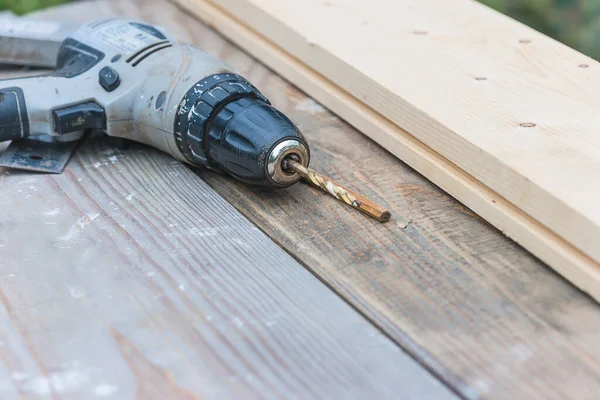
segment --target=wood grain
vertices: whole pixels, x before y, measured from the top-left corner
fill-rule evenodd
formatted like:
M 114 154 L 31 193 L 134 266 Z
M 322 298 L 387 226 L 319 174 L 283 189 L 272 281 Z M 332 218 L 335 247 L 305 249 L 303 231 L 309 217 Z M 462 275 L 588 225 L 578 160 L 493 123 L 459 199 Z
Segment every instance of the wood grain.
M 595 181 L 600 163 L 600 142 L 595 134 L 600 120 L 595 93 L 600 86 L 600 63 L 472 0 L 425 0 L 415 3 L 410 0 L 375 0 L 367 6 L 360 0 L 282 2 L 275 0 L 221 0 L 219 5 L 310 66 L 395 123 L 596 260 L 600 262 L 600 208 L 600 189 L 588 184 Z M 524 37 L 532 41 L 527 44 L 519 43 Z
M 80 149 L 64 175 L 49 176 L 3 171 L 0 177 L 0 268 L 1 292 L 0 367 L 3 371 L 0 389 L 1 399 L 24 397 L 86 398 L 106 394 L 120 399 L 213 398 L 317 398 L 321 396 L 395 398 L 400 393 L 409 398 L 454 398 L 436 380 L 219 197 L 191 171 L 178 162 L 150 148 L 134 145 L 129 150 L 117 150 L 104 139 L 96 138 Z
M 0 169 L 0 399 L 79 399 L 86 398 L 141 399 L 268 398 L 456 398 L 443 385 L 213 191 L 187 167 L 158 151 L 136 144 L 122 150 L 102 137 L 95 137 L 80 148 L 63 175 L 42 175 Z M 150 14 L 168 28 L 194 22 L 172 6 L 159 2 L 114 2 L 86 3 L 52 11 L 44 16 L 75 19 L 87 16 Z
M 219 37 L 198 25 L 185 36 L 227 61 L 254 82 L 283 111 L 299 124 L 312 146 L 313 165 L 316 169 L 388 206 L 394 215 L 393 221 L 383 226 L 339 205 L 336 201 L 309 187 L 299 185 L 286 191 L 272 193 L 233 184 L 229 179 L 207 172 L 202 173 L 203 178 L 228 200 L 322 279 L 327 282 L 413 355 L 457 388 L 465 398 L 584 398 L 595 399 L 600 388 L 600 351 L 595 334 L 600 328 L 600 308 L 586 296 L 578 291 L 525 251 L 387 152 L 342 122 L 322 107 L 246 56 L 219 46 Z
M 416 138 L 370 107 L 360 96 L 355 97 L 327 78 L 334 79 L 331 75 L 324 76 L 307 64 L 293 56 L 300 57 L 296 52 L 308 46 L 312 52 L 318 44 L 302 42 L 282 47 L 277 45 L 278 40 L 288 40 L 278 37 L 272 44 L 270 37 L 261 36 L 255 29 L 268 29 L 262 25 L 274 22 L 270 20 L 258 22 L 254 20 L 261 11 L 246 9 L 244 4 L 198 0 L 177 0 L 239 45 L 245 48 L 279 73 L 309 93 L 347 121 L 423 174 L 529 250 L 583 290 L 600 300 L 600 264 L 580 251 L 570 243 L 524 212 L 441 154 Z M 369 83 L 361 86 L 361 90 L 375 89 L 377 85 Z M 344 74 L 341 67 L 332 72 L 336 76 Z M 441 130 L 434 133 L 436 137 L 444 138 Z M 477 75 L 475 82 L 488 81 Z M 365 97 L 372 98 L 381 94 L 377 92 Z M 229 9 L 236 10 L 231 12 L 240 18 L 233 18 Z M 432 128 L 433 124 L 425 124 L 426 129 Z M 414 32 L 404 33 L 412 37 Z M 519 26 L 519 31 L 528 29 Z M 350 80 L 353 84 L 361 80 Z M 398 66 L 397 71 L 404 71 Z

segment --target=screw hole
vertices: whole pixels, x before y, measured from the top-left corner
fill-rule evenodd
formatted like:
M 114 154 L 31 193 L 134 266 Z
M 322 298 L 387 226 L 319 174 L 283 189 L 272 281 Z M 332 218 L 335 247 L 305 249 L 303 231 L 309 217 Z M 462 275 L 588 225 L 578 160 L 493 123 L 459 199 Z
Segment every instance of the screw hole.
M 523 127 L 529 128 L 537 126 L 536 125 L 535 123 L 527 122 L 525 123 L 521 123 L 520 126 Z
M 487 78 L 485 77 L 475 77 L 475 80 L 482 81 L 487 80 Z
M 43 157 L 39 155 L 35 154 L 31 154 L 33 155 L 29 155 L 29 158 L 33 160 L 40 161 L 38 160 L 43 160 Z

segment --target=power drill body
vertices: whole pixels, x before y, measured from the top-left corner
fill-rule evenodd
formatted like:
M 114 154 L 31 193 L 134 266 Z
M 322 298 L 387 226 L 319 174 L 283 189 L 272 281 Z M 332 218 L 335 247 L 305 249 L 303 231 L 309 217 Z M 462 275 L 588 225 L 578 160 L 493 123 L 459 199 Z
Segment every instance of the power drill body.
M 34 135 L 50 135 L 70 140 L 88 129 L 101 129 L 111 136 L 125 138 L 153 146 L 188 164 L 221 170 L 244 182 L 271 187 L 287 187 L 301 178 L 282 167 L 283 159 L 291 157 L 307 167 L 310 157 L 308 144 L 296 126 L 283 114 L 271 106 L 268 100 L 251 84 L 226 65 L 205 53 L 178 40 L 161 28 L 136 21 L 110 19 L 87 23 L 65 39 L 60 48 L 56 71 L 46 75 L 0 81 L 0 141 L 25 139 Z

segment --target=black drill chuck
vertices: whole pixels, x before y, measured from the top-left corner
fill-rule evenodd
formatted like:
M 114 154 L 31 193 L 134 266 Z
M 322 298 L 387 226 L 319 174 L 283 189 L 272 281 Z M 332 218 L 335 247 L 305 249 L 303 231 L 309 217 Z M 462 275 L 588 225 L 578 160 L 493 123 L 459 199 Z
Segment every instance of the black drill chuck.
M 230 74 L 217 74 L 209 77 L 199 82 L 190 89 L 180 104 L 175 123 L 175 137 L 181 152 L 190 163 L 224 171 L 242 181 L 252 184 L 269 187 L 284 187 L 292 185 L 300 179 L 299 174 L 287 172 L 282 166 L 283 160 L 287 157 L 292 157 L 307 167 L 310 159 L 308 144 L 299 130 L 285 115 L 270 105 L 269 101 L 253 86 L 238 75 Z

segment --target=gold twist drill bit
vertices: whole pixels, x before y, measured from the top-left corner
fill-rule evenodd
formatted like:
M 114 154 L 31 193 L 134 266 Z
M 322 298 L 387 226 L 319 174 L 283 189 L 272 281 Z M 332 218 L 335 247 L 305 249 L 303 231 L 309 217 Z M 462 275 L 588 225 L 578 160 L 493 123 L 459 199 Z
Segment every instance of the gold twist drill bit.
M 375 219 L 380 222 L 385 222 L 389 221 L 391 217 L 391 213 L 381 206 L 363 196 L 348 189 L 336 182 L 324 176 L 309 168 L 303 166 L 293 159 L 289 158 L 284 161 L 284 169 L 292 170 L 297 173 L 307 182 L 319 188 L 328 193 L 335 198 L 349 205 L 363 213 Z

